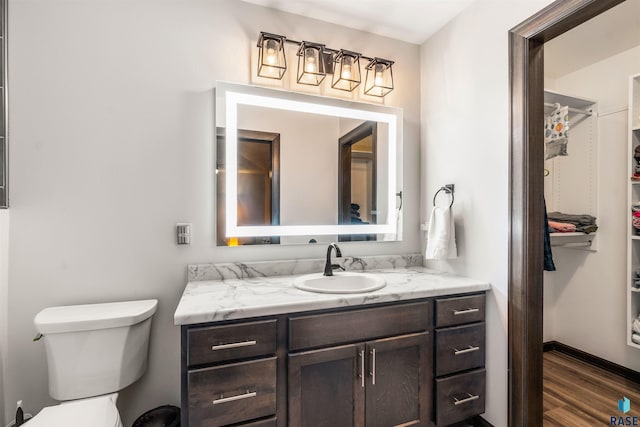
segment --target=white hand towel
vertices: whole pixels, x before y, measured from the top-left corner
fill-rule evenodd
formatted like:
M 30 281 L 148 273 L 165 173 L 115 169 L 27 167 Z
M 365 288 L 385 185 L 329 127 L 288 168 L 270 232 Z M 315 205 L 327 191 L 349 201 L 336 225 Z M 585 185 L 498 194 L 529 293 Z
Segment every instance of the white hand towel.
M 429 228 L 427 234 L 427 244 L 425 257 L 428 259 L 442 260 L 456 258 L 457 256 L 457 251 L 455 239 L 455 234 L 454 223 L 451 209 L 448 207 L 441 207 L 435 206 L 432 211 L 429 222 Z

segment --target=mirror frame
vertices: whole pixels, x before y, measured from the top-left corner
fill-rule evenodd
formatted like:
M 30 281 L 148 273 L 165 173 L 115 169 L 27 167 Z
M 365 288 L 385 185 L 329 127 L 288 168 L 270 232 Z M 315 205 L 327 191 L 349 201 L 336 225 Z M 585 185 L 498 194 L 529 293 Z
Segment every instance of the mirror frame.
M 396 206 L 397 194 L 402 189 L 401 166 L 403 116 L 401 108 L 338 99 L 261 87 L 218 81 L 216 85 L 216 106 L 221 106 L 217 101 L 220 97 L 224 98 L 224 112 L 216 108 L 216 127 L 222 125 L 225 129 L 226 200 L 226 237 L 280 236 L 360 234 L 402 234 L 397 228 L 399 210 Z M 238 105 L 246 105 L 339 117 L 386 123 L 388 127 L 388 145 L 387 160 L 388 170 L 387 219 L 384 224 L 328 225 L 276 225 L 240 226 L 237 222 L 237 120 Z

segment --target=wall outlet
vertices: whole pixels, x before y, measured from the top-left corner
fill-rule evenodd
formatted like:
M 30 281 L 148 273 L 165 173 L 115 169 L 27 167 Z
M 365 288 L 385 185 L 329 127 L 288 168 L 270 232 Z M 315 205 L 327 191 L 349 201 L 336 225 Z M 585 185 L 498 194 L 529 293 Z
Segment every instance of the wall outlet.
M 179 245 L 187 245 L 191 243 L 191 237 L 192 223 L 176 223 L 177 243 Z

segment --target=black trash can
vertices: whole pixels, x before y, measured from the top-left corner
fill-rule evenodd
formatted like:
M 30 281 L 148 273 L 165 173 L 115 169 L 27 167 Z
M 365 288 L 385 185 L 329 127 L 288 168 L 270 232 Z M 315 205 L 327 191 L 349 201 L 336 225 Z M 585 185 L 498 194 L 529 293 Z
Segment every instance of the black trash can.
M 180 408 L 170 405 L 164 405 L 146 412 L 134 421 L 132 427 L 180 427 Z

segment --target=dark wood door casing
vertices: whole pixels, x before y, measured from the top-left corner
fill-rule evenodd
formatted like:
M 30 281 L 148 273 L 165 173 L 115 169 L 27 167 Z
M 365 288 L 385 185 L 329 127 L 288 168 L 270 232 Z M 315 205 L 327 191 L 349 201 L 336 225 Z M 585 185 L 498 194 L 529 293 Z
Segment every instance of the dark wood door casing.
M 542 281 L 543 263 L 543 196 L 544 192 L 543 171 L 543 137 L 542 133 L 544 76 L 544 43 L 623 2 L 625 0 L 558 0 L 509 31 L 510 104 L 510 197 L 509 207 L 510 215 L 508 333 L 509 403 L 508 423 L 513 427 L 542 425 L 542 317 L 543 295 Z

